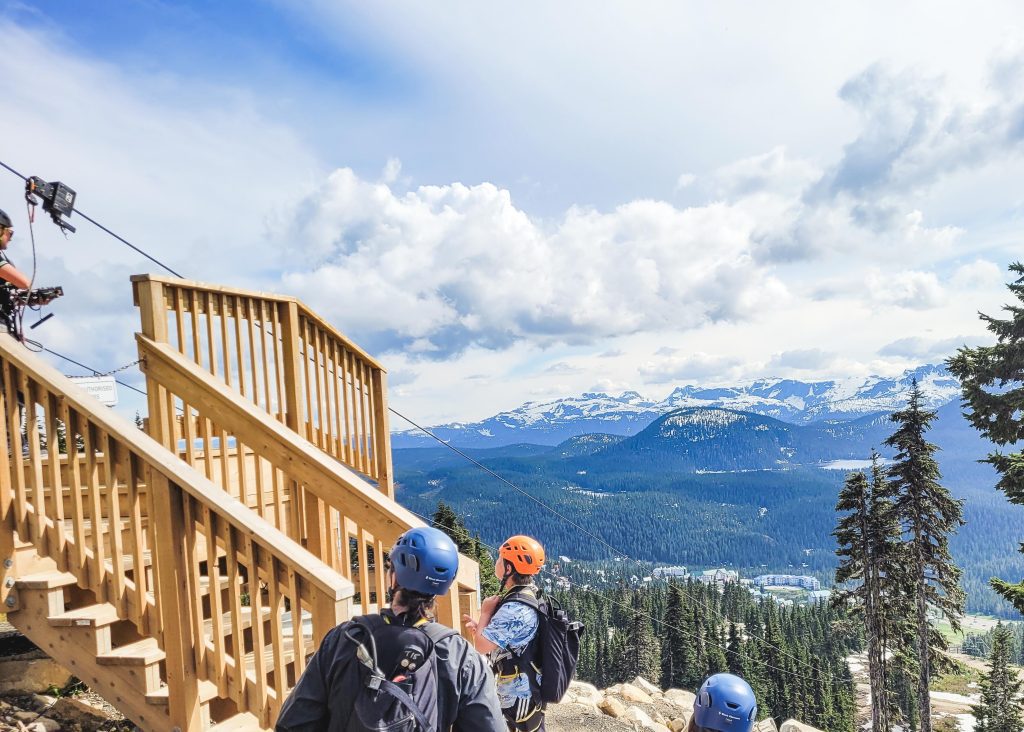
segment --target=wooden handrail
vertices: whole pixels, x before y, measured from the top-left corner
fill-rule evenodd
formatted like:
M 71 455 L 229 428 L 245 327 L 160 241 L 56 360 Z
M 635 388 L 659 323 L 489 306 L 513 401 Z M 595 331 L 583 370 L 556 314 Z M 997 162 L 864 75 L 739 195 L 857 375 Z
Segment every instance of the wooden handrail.
M 327 510 L 306 511 L 308 522 L 291 517 L 291 526 L 308 526 L 307 546 L 323 560 L 359 585 L 364 611 L 369 609 L 368 597 L 374 585 L 368 576 L 368 547 L 376 553 L 388 549 L 399 534 L 410 528 L 424 525 L 422 520 L 378 491 L 362 477 L 298 436 L 279 422 L 267 418 L 254 404 L 238 398 L 231 389 L 168 345 L 137 334 L 138 349 L 148 378 L 184 399 L 203 419 L 216 414 L 217 425 L 244 444 L 254 446 L 258 460 L 266 460 L 272 469 L 282 471 L 287 479 L 306 495 L 304 500 L 317 499 Z M 475 559 L 460 556 L 460 572 L 452 591 L 441 603 L 441 620 L 456 628 L 461 628 L 460 612 L 475 610 L 479 590 L 478 571 Z M 338 551 L 337 533 L 356 536 L 357 561 L 352 563 L 347 551 Z M 292 509 L 302 502 L 297 492 L 289 503 Z M 466 596 L 464 606 L 460 606 L 459 594 Z
M 0 431 L 0 506 L 3 529 L 32 544 L 39 555 L 53 559 L 59 569 L 73 574 L 80 587 L 112 606 L 119 618 L 132 623 L 140 634 L 156 637 L 164 653 L 171 728 L 198 729 L 200 679 L 215 683 L 221 695 L 234 701 L 239 711 L 251 711 L 269 727 L 313 644 L 349 614 L 354 585 L 200 474 L 10 338 L 0 337 L 0 412 L 6 420 Z M 306 638 L 303 617 L 312 620 L 312 635 Z M 69 456 L 55 460 L 62 439 Z M 210 602 L 204 605 L 200 593 L 206 586 Z M 22 416 L 27 443 L 23 447 Z
M 302 302 L 294 298 L 150 275 L 132 276 L 135 303 L 140 307 L 143 333 L 157 342 L 169 344 L 238 393 L 306 439 L 359 472 L 376 481 L 381 491 L 394 498 L 385 368 Z M 167 407 L 163 400 L 151 403 L 150 413 L 163 412 Z M 181 435 L 190 443 L 197 435 Z

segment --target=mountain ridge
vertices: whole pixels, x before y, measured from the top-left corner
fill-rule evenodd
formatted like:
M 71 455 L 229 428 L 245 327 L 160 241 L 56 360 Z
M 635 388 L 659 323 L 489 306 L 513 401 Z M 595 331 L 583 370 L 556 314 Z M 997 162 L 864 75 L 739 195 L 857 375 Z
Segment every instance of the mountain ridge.
M 515 408 L 474 423 L 454 422 L 429 428 L 437 437 L 459 447 L 496 447 L 522 442 L 544 445 L 557 445 L 572 437 L 598 433 L 622 436 L 635 435 L 656 419 L 674 410 L 690 407 L 720 408 L 762 415 L 792 424 L 803 425 L 819 422 L 844 421 L 890 413 L 902 407 L 912 381 L 917 379 L 925 398 L 925 406 L 934 410 L 959 398 L 959 385 L 942 364 L 925 364 L 893 378 L 875 376 L 808 382 L 791 379 L 758 379 L 738 385 L 705 387 L 693 385 L 677 387 L 662 401 L 651 400 L 635 391 L 626 391 L 617 397 L 603 392 L 585 392 L 580 395 L 540 402 L 527 402 Z M 395 448 L 426 447 L 434 442 L 417 429 L 392 432 L 392 443 Z

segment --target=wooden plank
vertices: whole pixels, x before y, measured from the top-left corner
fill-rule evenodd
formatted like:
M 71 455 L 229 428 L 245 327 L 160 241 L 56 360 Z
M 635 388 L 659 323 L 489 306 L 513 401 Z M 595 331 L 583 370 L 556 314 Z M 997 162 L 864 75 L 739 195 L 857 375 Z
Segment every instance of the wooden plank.
M 102 432 L 100 444 L 105 457 L 103 464 L 104 476 L 108 505 L 108 530 L 112 564 L 112 577 L 113 593 L 107 600 L 122 612 L 126 606 L 125 595 L 126 589 L 125 580 L 123 542 L 121 532 L 121 523 L 122 516 L 120 507 L 116 465 L 119 460 L 118 447 L 106 432 Z M 99 533 L 96 520 L 94 517 L 94 532 Z
M 53 511 L 54 527 L 51 545 L 57 550 L 52 557 L 61 571 L 66 570 L 69 565 L 65 532 L 63 490 L 58 452 L 58 427 L 59 397 L 47 392 L 45 410 L 48 441 L 48 454 L 47 467 L 49 488 L 53 497 Z M 65 450 L 70 452 L 66 423 L 65 425 Z
M 295 669 L 296 679 L 304 671 L 306 663 L 303 640 L 302 611 L 302 602 L 299 584 L 299 580 L 294 567 L 288 565 L 287 572 L 288 594 L 292 625 L 292 651 L 295 661 Z
M 203 530 L 206 541 L 208 560 L 208 575 L 211 589 L 209 595 L 211 622 L 211 639 L 214 649 L 213 659 L 215 672 L 214 677 L 220 696 L 228 696 L 227 681 L 225 674 L 225 642 L 223 624 L 223 613 L 220 572 L 219 561 L 216 557 L 217 538 L 219 533 L 217 516 L 211 511 L 209 506 L 202 505 Z
M 49 548 L 45 528 L 47 513 L 46 497 L 42 471 L 40 438 L 38 426 L 39 420 L 37 412 L 37 394 L 34 382 L 29 382 L 25 371 L 21 371 L 19 378 L 20 387 L 26 403 L 25 430 L 28 448 L 30 486 L 35 518 L 30 525 L 30 539 L 36 546 L 39 553 L 44 556 L 48 556 Z
M 12 477 L 13 481 L 16 526 L 22 540 L 29 539 L 28 514 L 28 495 L 23 467 L 23 444 L 21 436 L 21 409 L 18 403 L 16 384 L 17 369 L 5 362 L 3 368 L 5 394 L 10 395 L 6 402 L 7 432 L 10 439 Z
M 96 455 L 98 448 L 98 430 L 92 423 L 86 422 L 83 426 L 83 438 L 86 457 L 85 471 L 89 512 L 89 517 L 95 526 L 102 516 L 101 487 L 99 481 L 99 467 Z M 106 601 L 108 596 L 106 577 L 106 558 L 102 532 L 95 530 L 91 532 L 92 563 L 90 567 L 90 588 L 95 592 L 98 601 Z
M 154 498 L 157 511 L 153 519 L 156 530 L 156 551 L 153 558 L 160 566 L 159 606 L 163 615 L 165 661 L 170 724 L 185 730 L 199 730 L 201 723 L 200 705 L 195 660 L 191 646 L 193 625 L 189 601 L 190 589 L 184 543 L 180 539 L 186 532 L 183 502 L 186 497 L 181 489 L 156 470 L 152 470 L 147 477 L 147 483 Z
M 237 547 L 234 541 L 234 532 L 230 526 L 225 524 L 222 528 L 221 538 L 226 552 L 226 573 L 228 584 L 229 609 L 232 627 L 235 631 L 232 644 L 233 669 L 228 669 L 228 694 L 239 706 L 240 710 L 245 709 L 247 705 L 244 658 L 245 652 L 244 643 L 240 642 L 243 636 L 240 630 L 243 626 L 241 596 L 238 585 L 240 575 L 237 557 Z
M 373 369 L 371 390 L 375 396 L 374 405 L 375 443 L 375 457 L 377 465 L 377 474 L 378 486 L 390 499 L 394 500 L 393 460 L 390 437 L 389 412 L 387 386 L 387 374 L 381 370 Z
M 313 409 L 313 384 L 309 374 L 310 362 L 315 356 L 309 335 L 310 324 L 307 320 L 301 318 L 302 376 L 302 383 L 305 396 L 306 419 L 303 428 L 300 432 L 307 440 L 315 444 L 314 433 L 315 413 Z
M 135 588 L 135 601 L 136 613 L 134 618 L 138 627 L 143 634 L 149 633 L 146 599 L 149 588 L 146 569 L 142 560 L 146 552 L 144 531 L 142 526 L 143 504 L 140 488 L 142 472 L 142 460 L 137 456 L 128 452 L 126 468 L 127 472 L 126 482 L 128 494 L 127 499 L 127 509 L 129 520 L 130 553 L 135 562 L 133 577 Z
M 288 680 L 284 660 L 285 655 L 282 624 L 282 614 L 284 610 L 284 599 L 281 594 L 278 580 L 277 561 L 268 556 L 269 565 L 267 569 L 268 583 L 268 603 L 271 618 L 270 629 L 270 646 L 272 653 L 272 661 L 270 668 L 274 670 L 273 687 L 276 699 L 271 708 L 271 717 L 276 718 L 280 711 L 281 704 L 285 698 L 288 687 Z M 301 627 L 298 632 L 301 636 Z
M 256 352 L 254 329 L 254 301 L 250 298 L 245 299 L 247 315 L 246 321 L 247 325 L 250 365 L 251 367 L 252 391 L 252 401 L 256 406 L 260 406 L 258 379 L 258 363 Z
M 210 374 L 217 377 L 217 356 L 214 335 L 213 319 L 214 317 L 212 302 L 213 294 L 208 292 L 204 292 L 203 297 L 206 320 L 206 328 L 209 359 L 210 359 L 209 368 Z
M 255 705 L 258 716 L 266 716 L 268 703 L 267 692 L 267 667 L 265 653 L 265 643 L 263 615 L 263 603 L 261 585 L 259 577 L 260 553 L 251 536 L 245 536 L 244 541 L 244 549 L 247 566 L 248 586 L 251 612 L 253 619 L 250 631 L 255 664 L 256 683 L 255 688 L 256 694 Z M 271 617 L 271 624 L 278 624 L 281 619 Z M 236 637 L 236 645 L 240 645 Z
M 363 615 L 370 612 L 370 589 L 368 559 L 367 544 L 372 541 L 372 537 L 368 535 L 364 528 L 360 527 L 357 540 L 357 549 L 360 601 Z
M 242 343 L 242 320 L 243 318 L 241 300 L 234 296 L 233 301 L 235 317 L 234 321 L 236 361 L 238 365 L 238 372 L 239 392 L 243 398 L 247 398 L 246 385 L 246 368 Z

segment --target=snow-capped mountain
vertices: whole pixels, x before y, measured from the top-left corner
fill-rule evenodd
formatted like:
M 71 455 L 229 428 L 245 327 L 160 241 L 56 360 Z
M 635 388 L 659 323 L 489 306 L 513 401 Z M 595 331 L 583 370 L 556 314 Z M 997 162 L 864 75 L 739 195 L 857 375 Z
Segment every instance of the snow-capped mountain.
M 789 423 L 802 424 L 826 420 L 844 421 L 880 413 L 891 413 L 904 405 L 912 380 L 916 379 L 923 392 L 927 408 L 936 409 L 959 398 L 959 384 L 942 365 L 927 365 L 905 372 L 897 378 L 872 377 L 812 382 L 784 379 L 761 379 L 743 385 L 720 387 L 684 386 L 676 388 L 662 401 L 649 400 L 633 390 L 617 396 L 595 392 L 544 402 L 531 402 L 476 423 L 453 423 L 430 428 L 437 436 L 458 446 L 473 447 L 494 447 L 521 442 L 556 445 L 573 436 L 594 433 L 630 436 L 636 434 L 657 418 L 673 410 L 689 407 L 715 407 L 759 414 Z M 393 447 L 426 447 L 435 443 L 417 430 L 393 433 Z

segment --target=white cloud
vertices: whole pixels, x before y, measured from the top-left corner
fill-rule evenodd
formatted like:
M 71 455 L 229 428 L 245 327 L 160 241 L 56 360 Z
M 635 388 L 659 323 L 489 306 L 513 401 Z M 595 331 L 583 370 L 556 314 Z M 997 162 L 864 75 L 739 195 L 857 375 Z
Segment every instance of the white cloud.
M 809 348 L 781 352 L 773 355 L 769 363 L 769 368 L 775 368 L 799 370 L 819 370 L 827 368 L 835 362 L 837 354 L 817 348 Z
M 914 309 L 927 309 L 936 307 L 944 302 L 944 291 L 935 273 L 918 271 L 883 272 L 877 270 L 870 273 L 866 280 L 867 289 L 872 301 L 876 303 Z
M 736 357 L 697 352 L 684 355 L 670 356 L 645 362 L 637 369 L 645 383 L 658 384 L 688 380 L 704 381 L 708 380 L 720 382 L 728 380 L 734 369 L 742 364 L 742 360 Z
M 963 346 L 974 347 L 981 345 L 990 345 L 994 339 L 982 336 L 957 336 L 949 338 L 933 338 L 918 336 L 911 336 L 896 340 L 883 346 L 878 352 L 880 356 L 891 357 L 898 357 L 920 362 L 934 362 L 943 360 L 954 354 L 957 349 Z
M 961 289 L 991 289 L 998 288 L 1004 281 L 1004 270 L 994 263 L 986 260 L 979 259 L 975 261 L 961 266 L 956 269 L 951 278 L 951 285 Z

